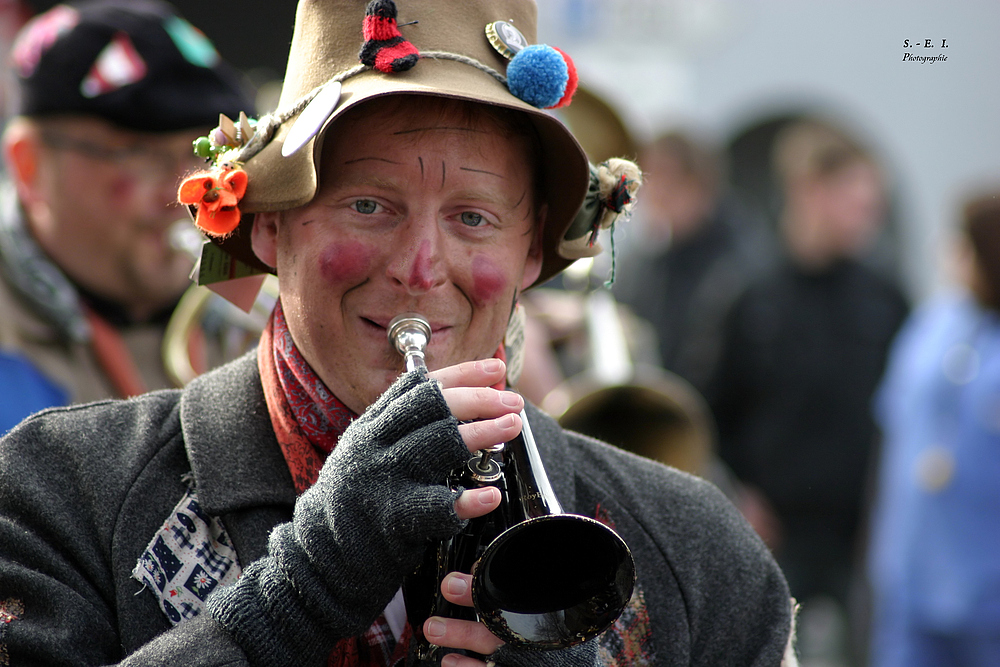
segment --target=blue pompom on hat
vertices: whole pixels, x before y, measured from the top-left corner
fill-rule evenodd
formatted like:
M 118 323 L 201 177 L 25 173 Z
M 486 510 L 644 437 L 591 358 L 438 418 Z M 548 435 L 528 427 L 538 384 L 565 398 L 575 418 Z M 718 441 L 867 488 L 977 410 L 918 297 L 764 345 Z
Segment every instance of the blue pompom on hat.
M 548 108 L 557 105 L 565 94 L 569 80 L 569 68 L 565 59 L 557 50 L 547 45 L 539 44 L 528 46 L 517 53 L 512 59 L 507 68 L 508 87 L 512 94 L 531 105 L 541 108 Z

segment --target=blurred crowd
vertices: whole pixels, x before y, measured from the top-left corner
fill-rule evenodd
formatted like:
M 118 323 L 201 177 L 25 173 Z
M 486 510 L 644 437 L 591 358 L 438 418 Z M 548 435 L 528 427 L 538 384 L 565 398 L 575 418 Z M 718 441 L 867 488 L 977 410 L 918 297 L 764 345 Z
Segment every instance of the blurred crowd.
M 891 260 L 898 242 L 891 175 L 875 142 L 838 117 L 803 116 L 786 120 L 773 134 L 759 167 L 768 169 L 774 191 L 749 193 L 734 186 L 727 168 L 731 153 L 707 140 L 697 127 L 670 128 L 638 149 L 645 184 L 630 228 L 622 230 L 610 292 L 604 282 L 610 266 L 597 262 L 581 269 L 587 278 L 576 284 L 550 284 L 530 297 L 539 335 L 554 354 L 538 353 L 543 367 L 564 370 L 539 384 L 530 372 L 525 390 L 570 426 L 618 445 L 702 475 L 722 487 L 774 552 L 800 605 L 797 644 L 801 664 L 814 667 L 1000 665 L 1000 623 L 995 616 L 1000 568 L 995 556 L 1000 527 L 996 514 L 994 467 L 1000 463 L 1000 387 L 992 377 L 994 328 L 1000 308 L 1000 189 L 971 193 L 954 217 L 947 256 L 951 279 L 938 293 L 912 304 Z M 621 345 L 587 311 L 613 294 L 631 371 L 601 381 L 603 359 Z M 649 381 L 650 367 L 672 382 Z M 582 347 L 577 337 L 597 339 Z M 772 211 L 759 202 L 778 202 Z
M 798 651 L 804 667 L 1000 666 L 1000 376 L 1000 189 L 975 193 L 955 215 L 951 283 L 941 294 L 911 304 L 892 265 L 874 251 L 893 241 L 892 178 L 878 147 L 841 119 L 803 116 L 783 124 L 761 158 L 781 205 L 776 216 L 733 189 L 727 150 L 693 127 L 669 128 L 636 149 L 644 181 L 634 217 L 615 248 L 613 285 L 605 286 L 610 252 L 560 281 L 528 294 L 528 358 L 519 390 L 573 428 L 705 477 L 721 487 L 772 549 L 799 604 Z M 146 109 L 118 117 L 66 117 L 74 108 L 24 107 L 23 94 L 43 84 L 22 76 L 19 100 L 5 93 L 8 109 L 0 206 L 0 433 L 42 407 L 137 393 L 185 382 L 164 366 L 169 326 L 184 300 L 198 246 L 185 245 L 186 213 L 172 206 L 180 176 L 193 165 L 189 142 L 215 125 L 217 111 L 252 107 L 244 80 L 220 63 L 212 83 L 229 96 L 211 101 L 212 110 L 153 134 Z M 177 335 L 195 373 L 232 356 L 221 339 L 227 305 L 203 310 Z M 0 2 L 0 32 L 7 50 L 31 11 L 19 2 Z M 623 128 L 599 123 L 575 129 L 587 149 Z M 184 49 L 159 55 L 183 66 Z

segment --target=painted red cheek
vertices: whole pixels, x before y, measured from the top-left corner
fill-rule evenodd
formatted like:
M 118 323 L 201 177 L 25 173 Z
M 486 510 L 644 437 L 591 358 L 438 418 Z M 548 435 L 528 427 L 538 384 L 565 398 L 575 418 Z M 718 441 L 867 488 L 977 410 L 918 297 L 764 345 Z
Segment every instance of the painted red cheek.
M 367 276 L 373 256 L 374 249 L 360 242 L 344 242 L 331 244 L 321 254 L 319 258 L 319 268 L 322 276 L 330 282 L 347 282 L 351 283 L 361 281 Z
M 481 304 L 493 302 L 501 295 L 506 292 L 510 284 L 510 278 L 494 260 L 483 255 L 477 255 L 473 260 L 472 266 L 473 286 L 472 298 L 476 303 Z

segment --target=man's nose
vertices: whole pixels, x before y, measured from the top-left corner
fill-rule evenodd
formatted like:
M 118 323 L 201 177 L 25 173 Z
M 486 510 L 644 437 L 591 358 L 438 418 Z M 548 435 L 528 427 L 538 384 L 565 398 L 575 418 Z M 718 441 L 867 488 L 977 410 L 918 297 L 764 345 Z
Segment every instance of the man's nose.
M 441 231 L 436 220 L 429 216 L 414 216 L 407 219 L 399 229 L 395 239 L 394 257 L 389 263 L 387 272 L 390 278 L 400 284 L 411 294 L 425 294 L 445 281 L 445 269 Z

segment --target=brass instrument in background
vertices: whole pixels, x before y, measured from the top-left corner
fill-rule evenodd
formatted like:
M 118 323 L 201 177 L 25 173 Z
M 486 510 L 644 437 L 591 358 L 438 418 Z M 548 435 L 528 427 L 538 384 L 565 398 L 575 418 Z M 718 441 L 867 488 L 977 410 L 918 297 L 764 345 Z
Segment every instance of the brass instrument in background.
M 176 387 L 181 388 L 206 370 L 241 356 L 255 346 L 278 299 L 278 278 L 269 274 L 265 279 L 259 293 L 250 310 L 246 312 L 204 286 L 192 285 L 185 291 L 174 310 L 165 330 L 161 350 L 163 365 L 168 377 Z M 206 242 L 190 220 L 186 218 L 177 222 L 170 231 L 170 242 L 173 247 L 189 255 L 193 264 L 200 256 L 202 244 Z
M 708 476 L 712 467 L 715 434 L 709 408 L 698 391 L 685 380 L 655 365 L 634 362 L 631 351 L 637 337 L 627 335 L 620 308 L 610 291 L 600 284 L 584 294 L 565 292 L 551 295 L 565 306 L 571 303 L 579 312 L 573 326 L 576 334 L 586 339 L 588 351 L 585 367 L 549 392 L 539 406 L 558 420 L 562 427 L 600 439 L 623 449 L 697 475 Z M 568 269 L 568 279 L 591 283 L 592 267 L 581 261 L 581 266 Z M 545 310 L 544 298 L 533 302 L 537 309 Z
M 170 380 L 178 387 L 182 387 L 209 368 L 239 357 L 256 345 L 277 300 L 278 289 L 276 276 L 268 276 L 261 291 L 250 312 L 245 312 L 204 286 L 193 285 L 185 292 L 171 316 L 164 334 L 162 352 L 164 367 Z M 206 331 L 210 334 L 210 344 L 200 346 L 208 351 L 209 359 L 199 359 L 197 340 L 204 337 Z
M 697 390 L 683 379 L 652 362 L 633 361 L 656 353 L 632 354 L 632 350 L 656 349 L 655 334 L 650 326 L 646 340 L 636 334 L 642 326 L 626 326 L 612 294 L 603 285 L 604 279 L 596 277 L 595 266 L 607 256 L 576 262 L 563 273 L 566 290 L 534 289 L 524 297 L 534 305 L 537 318 L 545 320 L 547 309 L 565 311 L 553 317 L 563 319 L 557 327 L 547 326 L 551 334 L 556 327 L 587 351 L 577 355 L 585 358 L 582 364 L 568 363 L 562 373 L 570 377 L 538 401 L 544 410 L 558 419 L 563 427 L 595 437 L 632 452 L 698 475 L 708 475 L 712 468 L 715 432 L 709 408 Z M 619 156 L 636 158 L 640 147 L 621 114 L 604 97 L 581 81 L 571 105 L 558 109 L 557 114 L 570 128 L 594 164 Z
M 472 455 L 464 468 L 454 471 L 449 482 L 453 487 L 473 488 L 491 485 L 501 490 L 501 505 L 488 515 L 469 521 L 465 529 L 453 537 L 431 546 L 421 567 L 403 583 L 408 618 L 418 644 L 418 657 L 422 660 L 434 660 L 438 648 L 423 638 L 422 622 L 432 615 L 479 620 L 494 634 L 507 643 L 542 650 L 570 647 L 596 636 L 612 625 L 630 601 L 635 581 L 635 567 L 629 548 L 613 530 L 592 518 L 564 513 L 547 477 L 525 414 L 522 410 L 523 432 L 515 439 Z M 408 313 L 395 318 L 388 327 L 389 342 L 404 356 L 407 371 L 425 368 L 424 354 L 431 330 L 424 317 Z M 474 610 L 449 604 L 439 592 L 443 576 L 452 571 L 471 573 Z

